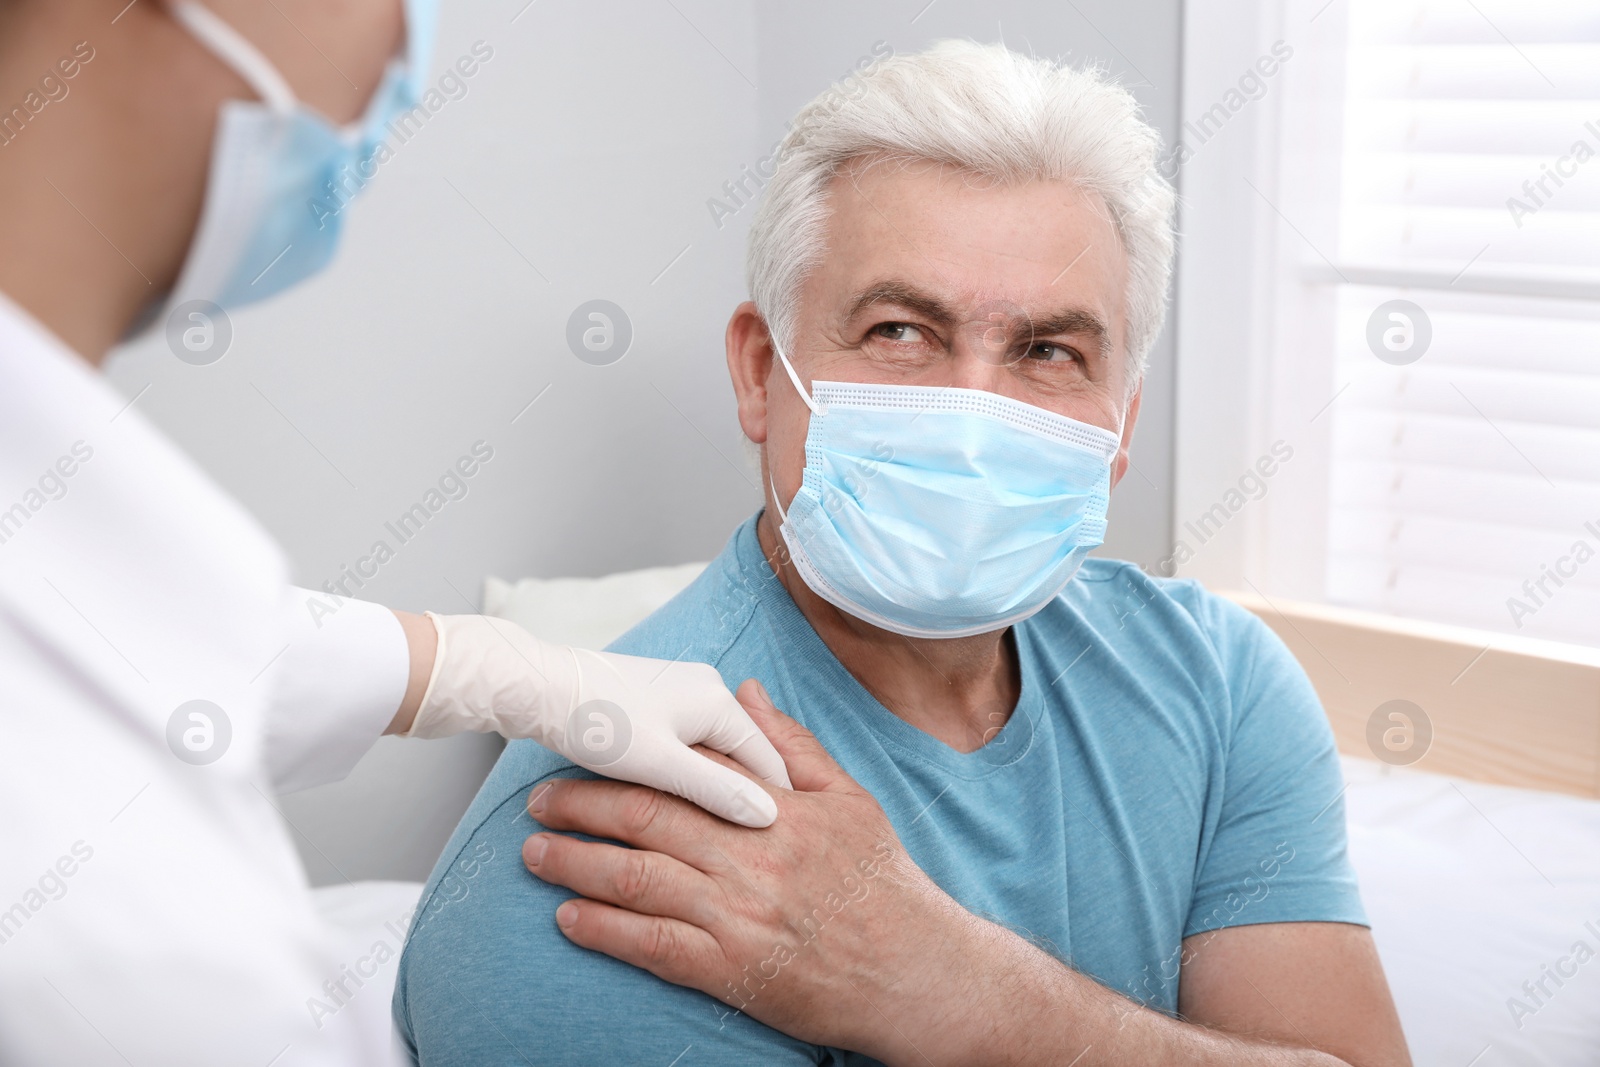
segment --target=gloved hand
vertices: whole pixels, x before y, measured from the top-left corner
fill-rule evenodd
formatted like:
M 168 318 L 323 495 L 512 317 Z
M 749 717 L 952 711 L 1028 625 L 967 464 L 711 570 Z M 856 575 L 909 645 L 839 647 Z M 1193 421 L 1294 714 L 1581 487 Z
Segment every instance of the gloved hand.
M 714 668 L 702 663 L 658 660 L 579 649 L 540 640 L 510 621 L 475 615 L 442 616 L 429 613 L 439 638 L 432 673 L 408 737 L 434 738 L 466 731 L 496 732 L 508 738 L 531 738 L 577 764 L 608 777 L 635 782 L 676 794 L 723 818 L 750 827 L 768 827 L 778 815 L 774 800 L 752 781 L 688 748 L 698 743 L 730 756 L 771 785 L 792 788 L 783 760 L 731 694 Z

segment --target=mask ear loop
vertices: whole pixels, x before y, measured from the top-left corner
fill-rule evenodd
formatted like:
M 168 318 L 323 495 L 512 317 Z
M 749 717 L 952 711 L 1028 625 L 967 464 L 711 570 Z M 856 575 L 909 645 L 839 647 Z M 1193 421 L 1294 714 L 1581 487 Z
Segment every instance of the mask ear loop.
M 769 485 L 772 491 L 774 505 L 779 512 L 781 524 L 787 525 L 787 519 L 786 512 L 779 498 L 779 494 L 769 469 Z
M 808 393 L 790 362 L 774 339 L 772 343 L 773 347 L 796 390 L 799 395 L 814 415 L 824 415 L 824 410 Z
M 170 6 L 171 14 L 198 42 L 243 79 L 270 109 L 279 114 L 289 114 L 295 110 L 298 100 L 292 88 L 273 63 L 251 42 L 213 12 L 194 0 L 178 0 Z
M 825 412 L 807 392 L 794 368 L 774 338 L 773 347 L 797 392 L 813 414 L 820 416 Z M 787 526 L 787 515 L 779 499 L 778 491 L 769 468 L 769 485 L 772 491 L 774 504 L 779 512 L 781 522 Z

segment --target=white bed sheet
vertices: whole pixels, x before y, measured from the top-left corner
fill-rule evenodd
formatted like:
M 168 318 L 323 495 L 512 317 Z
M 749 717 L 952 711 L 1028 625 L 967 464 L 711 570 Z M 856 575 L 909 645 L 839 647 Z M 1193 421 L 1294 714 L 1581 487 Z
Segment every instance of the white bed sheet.
M 1600 1064 L 1600 801 L 1456 780 L 1367 760 L 1345 758 L 1350 851 L 1377 943 L 1417 1065 L 1455 1067 L 1595 1067 Z M 1570 975 L 1549 977 L 1559 967 Z
M 323 989 L 308 997 L 307 1010 L 315 1022 L 327 1027 L 352 1028 L 367 1034 L 362 1047 L 388 1048 L 390 1064 L 410 1064 L 392 1020 L 391 1003 L 400 952 L 423 886 L 412 882 L 365 881 L 313 889 L 314 905 L 333 933 L 334 962 Z

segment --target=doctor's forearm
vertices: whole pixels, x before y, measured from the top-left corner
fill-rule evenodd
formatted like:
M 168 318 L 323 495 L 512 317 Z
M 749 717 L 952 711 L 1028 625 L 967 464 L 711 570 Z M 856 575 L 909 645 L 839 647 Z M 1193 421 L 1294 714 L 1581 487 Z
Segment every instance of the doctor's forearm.
M 437 632 L 432 622 L 424 615 L 398 611 L 393 611 L 405 634 L 409 653 L 409 671 L 405 692 L 399 707 L 384 734 L 402 734 L 409 730 L 414 721 L 427 687 L 435 660 L 437 648 Z

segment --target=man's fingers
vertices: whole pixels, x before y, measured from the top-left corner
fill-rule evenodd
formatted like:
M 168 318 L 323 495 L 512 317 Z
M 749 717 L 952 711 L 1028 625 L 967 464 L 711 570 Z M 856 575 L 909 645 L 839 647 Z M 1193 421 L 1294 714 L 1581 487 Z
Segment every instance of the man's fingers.
M 769 738 L 786 765 L 794 789 L 815 792 L 845 786 L 855 791 L 861 789 L 827 752 L 810 731 L 779 710 L 759 681 L 750 678 L 740 685 L 735 695 L 765 736 Z
M 552 778 L 536 786 L 529 795 L 529 816 L 548 829 L 581 833 L 625 843 L 634 847 L 672 856 L 704 872 L 727 867 L 727 862 L 710 838 L 729 829 L 711 815 L 657 788 L 616 781 Z M 750 788 L 761 789 L 756 783 L 741 778 Z
M 561 834 L 541 833 L 528 837 L 521 854 L 529 871 L 545 882 L 562 886 L 582 895 L 642 914 L 679 919 L 702 927 L 715 919 L 710 902 L 715 888 L 706 875 L 668 856 L 652 852 L 578 840 Z
M 775 788 L 793 789 L 783 758 L 739 702 L 731 697 L 724 702 L 718 701 L 715 719 L 703 737 L 685 739 L 692 743 L 699 743 L 732 757 Z
M 557 925 L 570 940 L 584 948 L 598 951 L 650 972 L 668 982 L 701 990 L 714 996 L 717 979 L 726 966 L 720 946 L 711 935 L 699 927 L 673 919 L 641 915 L 600 902 L 580 899 L 567 901 L 556 910 Z

